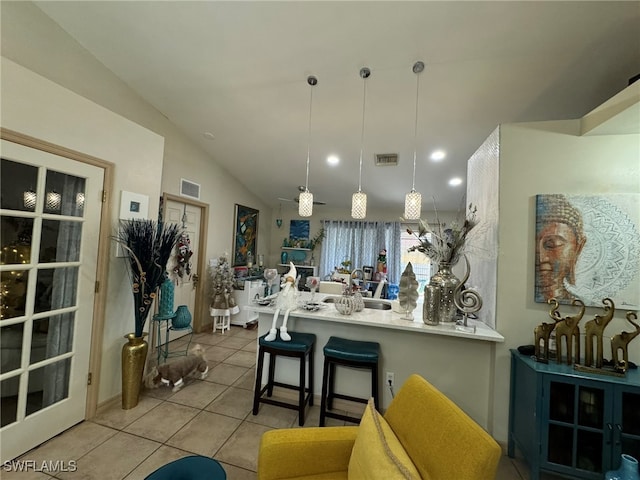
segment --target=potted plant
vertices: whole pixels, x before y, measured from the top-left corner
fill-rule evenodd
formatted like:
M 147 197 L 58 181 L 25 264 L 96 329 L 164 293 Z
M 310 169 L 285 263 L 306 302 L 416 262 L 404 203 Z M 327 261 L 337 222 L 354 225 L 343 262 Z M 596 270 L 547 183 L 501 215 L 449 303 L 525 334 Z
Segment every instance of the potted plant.
M 148 345 L 144 338 L 144 328 L 159 287 L 166 279 L 166 265 L 181 233 L 178 224 L 166 224 L 144 219 L 131 219 L 121 221 L 119 231 L 115 239 L 124 250 L 130 279 L 134 302 L 134 332 L 124 336 L 129 342 L 122 347 L 122 405 L 124 409 L 132 408 L 137 405 L 141 382 L 148 350 Z
M 313 267 L 315 265 L 315 261 L 314 252 L 315 248 L 321 245 L 323 240 L 325 236 L 325 231 L 323 226 L 314 237 L 309 242 L 309 248 L 311 251 L 311 256 L 310 263 Z

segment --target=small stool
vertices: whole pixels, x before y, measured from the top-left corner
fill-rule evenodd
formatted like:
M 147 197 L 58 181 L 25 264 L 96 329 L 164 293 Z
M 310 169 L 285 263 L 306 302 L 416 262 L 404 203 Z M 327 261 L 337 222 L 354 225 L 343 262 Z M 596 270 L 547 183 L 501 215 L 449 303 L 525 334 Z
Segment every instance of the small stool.
M 380 346 L 377 342 L 356 341 L 332 336 L 324 347 L 324 361 L 321 404 L 319 426 L 325 426 L 325 417 L 334 418 L 358 424 L 361 419 L 328 411 L 333 408 L 333 399 L 337 398 L 366 404 L 368 399 L 336 393 L 334 389 L 336 366 L 339 365 L 362 369 L 367 369 L 371 371 L 371 395 L 374 399 L 376 408 L 379 408 L 378 379 L 378 365 Z
M 225 330 L 230 330 L 230 326 L 231 324 L 230 319 L 231 315 L 239 313 L 240 309 L 236 304 L 232 308 L 216 308 L 210 307 L 210 314 L 213 318 L 213 329 L 212 333 L 215 333 L 217 329 L 220 329 L 222 334 L 224 334 Z
M 264 403 L 297 410 L 299 415 L 299 425 L 304 426 L 305 405 L 313 406 L 313 355 L 316 336 L 312 334 L 293 332 L 287 332 L 291 337 L 291 341 L 282 341 L 279 331 L 275 341 L 265 341 L 266 334 L 259 338 L 259 347 L 256 376 L 256 381 L 254 391 L 253 415 L 257 415 L 260 403 Z M 295 385 L 278 382 L 274 380 L 276 362 L 277 356 L 293 357 L 298 358 L 300 363 L 299 374 L 299 384 Z M 272 396 L 274 386 L 295 390 L 299 392 L 297 405 L 263 397 L 265 391 L 268 397 Z M 269 353 L 268 382 L 262 389 L 261 387 L 264 359 L 265 353 Z M 306 388 L 306 377 L 307 357 L 308 359 L 308 388 Z

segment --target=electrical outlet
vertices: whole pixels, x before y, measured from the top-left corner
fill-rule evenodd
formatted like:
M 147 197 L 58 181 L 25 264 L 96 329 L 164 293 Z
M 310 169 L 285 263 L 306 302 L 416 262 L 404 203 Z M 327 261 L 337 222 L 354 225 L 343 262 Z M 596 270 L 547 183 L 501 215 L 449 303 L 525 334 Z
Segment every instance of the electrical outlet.
M 394 373 L 392 372 L 386 372 L 386 384 L 389 386 L 394 386 Z

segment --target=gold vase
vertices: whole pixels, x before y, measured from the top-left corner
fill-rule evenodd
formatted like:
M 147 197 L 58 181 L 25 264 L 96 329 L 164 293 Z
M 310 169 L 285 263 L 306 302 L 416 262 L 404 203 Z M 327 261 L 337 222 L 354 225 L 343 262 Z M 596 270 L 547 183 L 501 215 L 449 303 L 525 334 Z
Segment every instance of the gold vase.
M 132 333 L 125 335 L 125 338 L 129 341 L 122 347 L 122 409 L 128 409 L 134 408 L 138 403 L 142 384 L 142 379 L 148 351 L 148 342 L 144 339 L 147 334 L 145 331 L 141 337 L 137 337 Z

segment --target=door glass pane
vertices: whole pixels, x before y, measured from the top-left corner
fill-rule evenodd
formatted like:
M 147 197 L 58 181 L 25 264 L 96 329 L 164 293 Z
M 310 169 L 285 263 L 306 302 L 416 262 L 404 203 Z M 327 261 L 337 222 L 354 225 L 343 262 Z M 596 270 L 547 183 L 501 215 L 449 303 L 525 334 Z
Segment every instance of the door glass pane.
M 622 428 L 623 432 L 635 435 L 640 435 L 640 395 L 628 392 L 624 392 L 622 395 Z
M 0 189 L 3 193 L 0 197 L 0 208 L 5 209 L 23 211 L 35 211 L 38 168 L 36 167 L 11 161 L 3 158 L 1 161 L 0 169 L 3 173 L 0 176 Z
M 631 438 L 623 435 L 622 440 L 622 453 L 628 454 L 637 459 L 640 459 L 640 438 Z
M 572 466 L 573 438 L 573 429 L 568 427 L 552 424 L 549 425 L 548 442 L 548 448 L 547 457 L 549 462 L 564 465 Z
M 68 390 L 71 360 L 72 359 L 68 358 L 34 370 L 29 372 L 29 393 L 27 403 L 26 416 L 32 414 L 48 406 L 58 402 L 68 397 Z
M 38 271 L 35 305 L 34 310 L 36 313 L 68 307 L 76 305 L 76 299 L 78 276 L 78 267 L 64 267 L 66 268 L 48 269 L 43 269 Z
M 584 470 L 596 472 L 602 472 L 603 435 L 599 432 L 595 432 L 580 430 L 578 432 L 577 449 L 576 464 L 577 468 Z
M 2 396 L 0 405 L 1 427 L 3 427 L 16 421 L 17 417 L 17 397 L 19 381 L 19 376 L 15 376 L 4 380 L 0 384 L 0 392 L 2 392 Z
M 33 219 L 8 216 L 3 216 L 0 220 L 0 240 L 1 244 L 0 259 L 0 264 L 4 265 L 15 264 L 30 264 L 31 242 L 33 227 Z
M 82 217 L 83 216 L 85 195 L 85 179 L 51 170 L 48 170 L 46 177 L 44 213 L 57 214 Z
M 0 271 L 0 319 L 7 319 L 25 315 L 26 297 L 29 271 L 24 270 Z
M 575 387 L 571 384 L 555 382 L 550 382 L 550 419 L 570 423 L 574 423 L 574 403 Z
M 0 330 L 0 336 L 1 348 L 0 352 L 1 358 L 1 366 L 0 373 L 4 374 L 13 370 L 20 368 L 21 364 L 22 347 L 24 324 L 22 323 L 3 327 Z
M 73 343 L 74 320 L 75 312 L 70 312 L 65 314 L 53 316 L 33 321 L 32 343 L 31 350 L 30 365 L 48 358 L 63 354 L 71 351 Z
M 71 262 L 79 260 L 82 223 L 70 221 L 43 220 L 39 258 L 39 262 L 43 263 L 62 262 Z
M 578 416 L 578 422 L 580 425 L 602 429 L 603 425 L 604 391 L 601 389 L 591 388 L 580 386 L 579 391 Z

